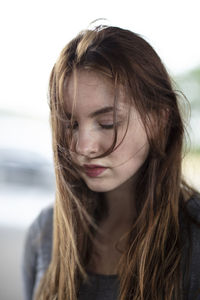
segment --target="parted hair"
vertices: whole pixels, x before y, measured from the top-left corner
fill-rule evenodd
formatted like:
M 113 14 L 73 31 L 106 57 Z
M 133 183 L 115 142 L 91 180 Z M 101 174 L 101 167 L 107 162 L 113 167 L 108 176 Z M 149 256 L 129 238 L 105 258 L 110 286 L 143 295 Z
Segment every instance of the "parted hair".
M 81 178 L 76 166 L 71 157 L 70 151 L 71 133 L 66 134 L 66 112 L 63 94 L 67 79 L 73 74 L 75 79 L 77 70 L 91 70 L 101 74 L 112 81 L 115 94 L 115 102 L 117 102 L 117 86 L 122 85 L 128 96 L 130 105 L 134 105 L 140 116 L 147 134 L 149 145 L 149 154 L 140 171 L 137 180 L 135 197 L 137 216 L 133 221 L 131 230 L 127 233 L 128 237 L 128 246 L 122 253 L 118 266 L 118 273 L 120 283 L 119 300 L 160 300 L 181 299 L 182 279 L 180 271 L 181 251 L 181 240 L 179 218 L 180 209 L 184 208 L 185 203 L 194 191 L 182 180 L 181 166 L 183 149 L 184 125 L 178 103 L 178 94 L 173 87 L 171 80 L 161 60 L 153 48 L 138 34 L 121 28 L 108 26 L 99 26 L 93 29 L 88 29 L 78 34 L 62 51 L 52 70 L 49 87 L 50 113 L 56 182 L 56 196 L 54 208 L 53 235 L 52 255 L 50 264 L 41 281 L 35 297 L 38 300 L 77 300 L 81 284 L 87 280 L 87 266 L 93 250 L 93 240 L 98 230 L 100 221 L 106 217 L 107 207 L 100 194 L 91 191 Z M 115 133 L 112 145 L 100 158 L 111 153 L 116 145 L 117 127 L 113 127 Z M 114 121 L 116 112 L 114 110 Z

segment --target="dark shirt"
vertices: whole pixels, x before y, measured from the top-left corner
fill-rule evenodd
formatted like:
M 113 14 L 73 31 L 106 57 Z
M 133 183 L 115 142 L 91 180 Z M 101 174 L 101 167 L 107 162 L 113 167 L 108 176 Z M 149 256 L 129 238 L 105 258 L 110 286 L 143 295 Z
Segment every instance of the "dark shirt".
M 26 237 L 23 259 L 23 272 L 24 294 L 24 299 L 29 300 L 33 299 L 33 296 L 44 273 L 48 267 L 51 259 L 53 223 L 53 206 L 49 206 L 41 211 L 38 217 L 34 221 L 29 228 Z M 188 201 L 186 206 L 189 217 L 189 223 L 186 219 L 185 215 L 181 213 L 180 218 L 181 233 L 184 244 L 183 244 L 181 264 L 181 272 L 183 275 L 183 288 L 184 300 L 200 300 L 200 198 L 193 197 Z M 116 300 L 118 295 L 119 287 L 118 275 L 104 275 L 88 272 L 89 278 L 91 284 L 87 283 L 82 284 L 79 293 L 79 300 Z

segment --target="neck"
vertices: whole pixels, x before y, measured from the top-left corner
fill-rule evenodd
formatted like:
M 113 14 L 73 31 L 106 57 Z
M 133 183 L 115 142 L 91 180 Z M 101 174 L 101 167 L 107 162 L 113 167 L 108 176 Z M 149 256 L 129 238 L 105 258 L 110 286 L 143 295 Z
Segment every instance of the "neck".
M 116 228 L 116 229 L 121 226 L 130 226 L 130 225 L 133 221 L 136 215 L 135 204 L 135 194 L 134 190 L 135 190 L 133 182 L 130 180 L 128 181 L 117 188 L 104 194 L 104 199 L 106 200 L 108 207 L 108 216 L 105 222 L 111 226 L 112 228 Z

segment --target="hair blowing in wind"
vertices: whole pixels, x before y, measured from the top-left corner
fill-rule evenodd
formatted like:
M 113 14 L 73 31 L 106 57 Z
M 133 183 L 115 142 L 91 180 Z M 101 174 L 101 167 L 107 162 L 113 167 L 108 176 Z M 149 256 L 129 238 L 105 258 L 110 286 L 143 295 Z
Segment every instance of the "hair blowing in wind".
M 65 125 L 66 115 L 63 92 L 66 80 L 73 74 L 76 84 L 76 71 L 81 70 L 91 70 L 101 74 L 113 82 L 113 88 L 115 92 L 115 105 L 117 101 L 117 87 L 121 84 L 129 97 L 129 105 L 134 105 L 139 114 L 148 137 L 149 147 L 149 154 L 141 168 L 137 178 L 136 191 L 136 212 L 137 216 L 133 221 L 131 231 L 127 232 L 128 243 L 121 256 L 118 267 L 118 272 L 120 283 L 119 300 L 161 300 L 180 299 L 182 280 L 180 272 L 180 261 L 181 245 L 179 223 L 179 209 L 194 191 L 182 180 L 181 167 L 184 128 L 177 101 L 177 95 L 173 88 L 168 74 L 159 57 L 153 49 L 142 37 L 130 31 L 115 27 L 103 26 L 90 30 L 85 30 L 72 40 L 62 51 L 51 73 L 49 89 L 53 149 L 56 180 L 56 197 L 54 209 L 53 244 L 51 262 L 45 274 L 40 283 L 35 300 L 77 300 L 81 282 L 87 279 L 86 269 L 93 249 L 93 239 L 98 230 L 99 221 L 106 215 L 106 204 L 100 200 L 98 194 L 90 190 L 80 176 L 76 166 L 71 157 L 72 132 L 67 134 Z M 114 126 L 114 136 L 112 146 L 98 158 L 105 157 L 115 150 L 117 138 L 117 126 Z M 114 121 L 116 115 L 114 110 Z

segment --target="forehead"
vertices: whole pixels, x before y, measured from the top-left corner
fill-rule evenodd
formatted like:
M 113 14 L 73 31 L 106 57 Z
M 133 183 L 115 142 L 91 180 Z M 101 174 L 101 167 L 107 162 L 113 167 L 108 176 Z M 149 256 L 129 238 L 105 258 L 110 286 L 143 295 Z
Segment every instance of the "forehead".
M 73 111 L 78 113 L 91 112 L 95 110 L 100 109 L 106 106 L 113 106 L 116 98 L 116 108 L 119 110 L 126 110 L 127 106 L 127 99 L 126 94 L 123 87 L 119 85 L 115 89 L 113 81 L 105 76 L 99 73 L 89 70 L 78 70 L 68 77 L 64 85 L 64 104 L 67 111 L 69 112 Z

